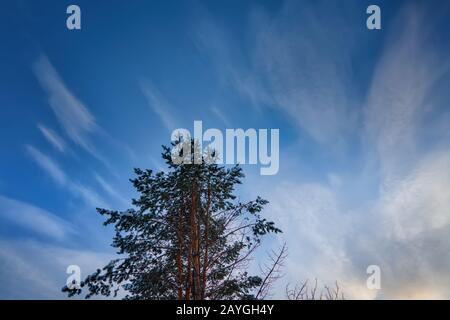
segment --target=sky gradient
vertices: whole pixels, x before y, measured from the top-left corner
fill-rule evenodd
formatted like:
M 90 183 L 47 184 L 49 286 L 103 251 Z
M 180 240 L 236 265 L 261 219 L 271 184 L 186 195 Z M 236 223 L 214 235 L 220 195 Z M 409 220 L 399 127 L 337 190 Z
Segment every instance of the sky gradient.
M 82 30 L 70 31 L 65 27 L 67 6 L 73 2 L 20 0 L 0 4 L 0 229 L 0 299 L 62 299 L 68 264 L 80 265 L 83 277 L 108 262 L 115 254 L 109 245 L 113 231 L 102 226 L 102 219 L 95 211 L 95 207 L 126 209 L 135 194 L 129 182 L 134 167 L 164 169 L 160 156 L 162 144 L 169 144 L 172 130 L 179 128 L 193 129 L 193 120 L 202 120 L 204 128 L 280 129 L 280 171 L 274 176 L 259 176 L 259 166 L 243 165 L 247 176 L 238 193 L 244 200 L 259 195 L 271 201 L 264 213 L 284 231 L 281 238 L 265 242 L 269 249 L 286 240 L 289 252 L 282 280 L 275 286 L 272 297 L 283 299 L 286 284 L 317 278 L 321 284 L 332 284 L 338 281 L 347 298 L 374 299 L 450 298 L 450 149 L 450 5 L 444 1 L 135 1 L 76 1 L 82 12 Z M 366 7 L 372 3 L 381 7 L 382 30 L 366 29 Z M 370 290 L 366 288 L 366 267 L 377 264 L 381 269 L 381 290 Z

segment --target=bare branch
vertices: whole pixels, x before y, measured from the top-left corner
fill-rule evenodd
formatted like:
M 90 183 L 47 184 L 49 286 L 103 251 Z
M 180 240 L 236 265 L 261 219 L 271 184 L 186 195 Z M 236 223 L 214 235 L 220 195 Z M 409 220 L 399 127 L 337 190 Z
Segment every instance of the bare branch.
M 256 295 L 256 299 L 264 299 L 268 294 L 274 282 L 281 277 L 281 269 L 285 260 L 287 256 L 287 246 L 285 242 L 279 250 L 278 253 L 273 251 L 269 255 L 269 257 L 272 262 L 271 266 L 264 268 L 263 273 L 264 278 L 260 287 Z
M 309 288 L 308 283 L 308 279 L 299 285 L 297 284 L 291 289 L 289 283 L 286 287 L 286 298 L 289 300 L 323 300 L 321 299 L 330 300 L 345 300 L 344 294 L 340 290 L 340 288 L 336 280 L 334 288 L 330 288 L 328 285 L 324 285 L 317 298 L 318 291 L 317 290 L 318 286 L 318 282 L 316 277 L 313 287 Z

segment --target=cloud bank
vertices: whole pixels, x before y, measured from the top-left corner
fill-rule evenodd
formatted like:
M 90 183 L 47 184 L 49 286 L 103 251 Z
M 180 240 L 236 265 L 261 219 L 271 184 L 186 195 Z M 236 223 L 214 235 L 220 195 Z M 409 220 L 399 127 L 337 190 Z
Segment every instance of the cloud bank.
M 271 201 L 269 210 L 271 219 L 279 222 L 290 250 L 286 265 L 286 281 L 293 283 L 316 278 L 331 286 L 337 279 L 348 298 L 386 299 L 449 298 L 450 276 L 449 246 L 450 174 L 449 130 L 447 125 L 437 125 L 450 120 L 442 90 L 437 88 L 448 87 L 449 60 L 446 46 L 442 47 L 433 37 L 433 26 L 437 29 L 438 21 L 431 23 L 423 13 L 431 11 L 425 4 L 407 4 L 389 26 L 383 50 L 373 70 L 372 79 L 365 96 L 360 93 L 361 86 L 356 82 L 352 59 L 357 53 L 358 32 L 352 32 L 353 40 L 344 32 L 349 24 L 346 9 L 329 10 L 327 1 L 311 7 L 288 0 L 276 14 L 269 14 L 261 9 L 255 9 L 249 20 L 250 30 L 247 43 L 248 61 L 241 53 L 245 50 L 234 42 L 225 28 L 217 24 L 206 14 L 195 31 L 199 50 L 210 58 L 211 63 L 216 65 L 219 79 L 232 85 L 235 91 L 254 104 L 274 108 L 284 113 L 297 128 L 301 137 L 305 133 L 316 142 L 331 161 L 341 161 L 335 150 L 342 146 L 356 144 L 346 158 L 354 164 L 352 170 L 324 172 L 326 179 L 306 180 L 297 172 L 282 172 L 279 180 L 247 187 L 249 193 L 262 194 Z M 366 268 L 370 265 L 381 266 L 382 290 L 368 290 Z M 282 168 L 300 168 L 303 161 L 293 146 L 289 151 Z M 277 290 L 277 297 L 284 298 L 284 281 Z

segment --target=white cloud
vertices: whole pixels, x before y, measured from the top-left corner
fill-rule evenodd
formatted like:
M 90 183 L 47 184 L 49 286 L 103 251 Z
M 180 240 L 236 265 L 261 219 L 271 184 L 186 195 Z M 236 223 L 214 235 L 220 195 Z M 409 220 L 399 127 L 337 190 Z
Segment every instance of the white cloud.
M 436 86 L 449 71 L 449 56 L 440 52 L 430 37 L 430 29 L 422 27 L 426 18 L 419 6 L 410 5 L 400 14 L 396 23 L 392 26 L 397 32 L 390 35 L 385 52 L 376 68 L 366 107 L 365 118 L 367 137 L 364 142 L 375 148 L 371 154 L 376 160 L 373 171 L 378 173 L 380 179 L 379 198 L 371 212 L 377 217 L 377 235 L 372 246 L 366 245 L 366 250 L 370 250 L 381 265 L 385 279 L 383 292 L 386 296 L 394 298 L 448 298 L 448 289 L 450 285 L 450 263 L 448 238 L 450 201 L 450 156 L 447 142 L 449 135 L 444 126 L 434 126 L 429 114 L 435 113 L 440 117 L 446 115 L 429 99 L 438 97 L 440 93 Z M 432 142 L 426 138 L 431 130 L 433 138 Z
M 334 173 L 329 173 L 327 176 L 329 185 L 333 188 L 337 188 L 341 187 L 342 183 L 342 180 L 340 176 Z
M 439 229 L 449 225 L 450 193 L 450 185 L 449 181 L 450 173 L 450 154 L 442 152 L 428 155 L 419 161 L 414 169 L 406 176 L 402 180 L 398 180 L 395 185 L 391 185 L 382 191 L 380 202 L 380 211 L 384 214 L 386 219 L 390 219 L 391 236 L 403 241 L 407 241 L 421 235 L 424 232 L 430 232 L 435 229 Z
M 100 176 L 96 173 L 95 178 L 96 180 L 105 191 L 117 202 L 121 205 L 125 207 L 129 206 L 130 201 L 129 201 L 125 198 L 116 190 L 115 190 L 113 186 L 107 182 Z
M 75 182 L 71 182 L 68 186 L 68 190 L 77 197 L 81 198 L 87 204 L 92 207 L 99 207 L 106 208 L 108 207 L 107 202 L 104 201 L 104 200 L 96 191 L 89 187 L 79 183 Z
M 52 178 L 61 186 L 66 188 L 70 192 L 77 197 L 81 198 L 89 205 L 95 207 L 107 207 L 106 202 L 91 188 L 75 181 L 68 177 L 55 161 L 32 146 L 26 144 L 26 149 L 36 163 Z
M 283 231 L 283 240 L 287 242 L 289 250 L 284 270 L 285 276 L 278 284 L 278 298 L 285 298 L 284 293 L 286 283 L 295 284 L 300 283 L 306 280 L 313 281 L 316 277 L 320 284 L 331 286 L 337 281 L 347 298 L 374 298 L 375 293 L 371 292 L 365 288 L 365 277 L 359 277 L 354 272 L 353 263 L 346 250 L 346 243 L 353 232 L 352 220 L 340 206 L 335 194 L 329 187 L 319 184 L 306 184 L 284 183 L 271 190 L 269 198 L 271 202 L 267 210 L 272 220 L 276 222 Z
M 365 124 L 369 139 L 365 141 L 370 145 L 375 144 L 375 151 L 379 158 L 382 172 L 387 184 L 399 178 L 411 169 L 417 158 L 423 151 L 417 140 L 428 130 L 435 130 L 434 126 L 424 122 L 434 107 L 428 103 L 434 86 L 449 69 L 450 60 L 447 55 L 441 55 L 422 28 L 423 22 L 426 18 L 420 15 L 420 7 L 410 6 L 400 14 L 397 22 L 392 27 L 399 31 L 390 36 L 387 47 L 375 69 L 365 112 Z M 449 137 L 449 133 L 437 132 L 437 138 L 442 138 L 443 134 Z
M 176 129 L 175 121 L 172 115 L 172 108 L 165 98 L 161 94 L 148 80 L 144 80 L 140 82 L 140 87 L 142 92 L 147 100 L 148 104 L 151 108 L 160 118 L 164 126 L 170 131 Z
M 100 126 L 98 126 L 94 117 L 89 110 L 70 90 L 66 85 L 56 70 L 45 55 L 41 55 L 33 65 L 34 72 L 40 84 L 47 94 L 49 104 L 57 118 L 61 126 L 72 141 L 81 147 L 94 157 L 105 165 L 109 169 L 113 172 L 112 167 L 108 160 L 97 150 L 92 142 L 91 135 L 95 133 L 104 137 L 108 137 Z
M 107 264 L 114 256 L 110 253 L 85 250 L 70 249 L 62 246 L 56 246 L 29 240 L 22 242 L 14 242 L 1 240 L 0 245 L 0 280 L 2 287 L 0 294 L 0 299 L 64 299 L 68 297 L 60 291 L 66 283 L 67 276 L 66 270 L 69 265 L 76 265 L 80 266 L 82 279 L 91 273 Z
M 424 24 L 419 8 L 410 6 L 403 11 L 391 27 L 392 33 L 385 45 L 381 60 L 376 67 L 362 118 L 364 122 L 361 130 L 354 130 L 355 138 L 362 138 L 363 147 L 360 153 L 350 155 L 361 165 L 353 167 L 350 173 L 346 172 L 344 188 L 336 188 L 340 184 L 330 175 L 328 184 L 308 183 L 300 181 L 255 187 L 272 202 L 267 210 L 271 219 L 280 224 L 290 250 L 286 265 L 286 282 L 297 282 L 316 277 L 323 283 L 332 283 L 337 280 L 348 298 L 379 298 L 402 299 L 431 298 L 448 299 L 450 283 L 450 245 L 448 238 L 450 223 L 450 154 L 448 146 L 449 133 L 446 126 L 435 126 L 430 114 L 438 118 L 449 115 L 432 102 L 442 93 L 437 88 L 448 87 L 448 59 L 421 28 Z M 381 291 L 373 291 L 366 288 L 366 268 L 373 263 L 381 267 Z M 368 195 L 360 197 L 362 185 Z M 284 286 L 280 287 L 279 296 L 283 298 Z M 333 170 L 333 175 L 340 175 L 339 170 Z M 367 188 L 372 182 L 376 188 Z M 326 85 L 331 92 L 335 87 Z
M 91 132 L 97 130 L 97 125 L 93 116 L 86 107 L 68 88 L 45 55 L 41 55 L 38 60 L 34 63 L 33 67 L 35 74 L 41 85 L 48 95 L 48 100 L 51 107 L 61 125 L 72 140 L 90 152 L 94 154 L 94 149 L 87 136 Z
M 282 111 L 296 127 L 304 131 L 318 142 L 339 147 L 344 141 L 346 136 L 354 129 L 357 119 L 351 111 L 357 104 L 352 85 L 353 73 L 351 62 L 351 50 L 356 49 L 356 44 L 342 32 L 349 21 L 329 8 L 323 9 L 324 3 L 306 7 L 294 1 L 287 1 L 277 13 L 270 15 L 261 10 L 254 10 L 249 23 L 251 32 L 245 34 L 247 41 L 245 47 L 233 41 L 226 29 L 216 24 L 209 15 L 204 13 L 194 34 L 198 49 L 209 55 L 216 68 L 222 82 L 231 84 L 241 95 L 249 99 L 258 109 L 265 105 L 270 106 Z M 327 20 L 326 24 L 318 23 Z
M 38 128 L 44 136 L 55 148 L 61 152 L 65 152 L 66 147 L 65 144 L 64 140 L 54 131 L 48 128 L 41 124 L 36 125 Z
M 334 189 L 325 185 L 305 183 L 285 183 L 269 188 L 271 193 L 267 197 L 271 202 L 266 211 L 283 231 L 283 239 L 288 243 L 289 255 L 285 264 L 285 276 L 279 284 L 277 297 L 284 298 L 284 287 L 286 283 L 297 283 L 309 279 L 318 278 L 320 282 L 330 285 L 337 281 L 348 299 L 366 299 L 381 298 L 399 299 L 432 298 L 447 299 L 450 285 L 450 263 L 448 238 L 450 201 L 450 185 L 448 181 L 450 174 L 450 153 L 432 153 L 418 161 L 410 174 L 390 185 L 390 189 L 382 192 L 374 202 L 360 202 L 356 199 L 344 204 Z M 367 275 L 366 268 L 371 264 L 380 265 L 382 282 L 380 291 L 369 290 L 366 286 Z M 358 179 L 356 172 L 354 179 Z
M 21 227 L 38 234 L 47 236 L 59 240 L 65 239 L 69 235 L 75 232 L 72 226 L 66 221 L 45 210 L 24 202 L 8 198 L 4 196 L 0 195 L 0 216 L 3 221 L 8 221 L 13 223 L 17 226 Z
M 217 106 L 213 106 L 211 109 L 211 110 L 222 122 L 227 128 L 231 128 L 231 126 L 230 122 L 226 116 L 224 114 Z
M 28 153 L 32 156 L 33 160 L 45 171 L 60 185 L 65 185 L 67 181 L 67 178 L 65 174 L 53 160 L 49 157 L 45 155 L 38 150 L 32 146 L 26 144 L 26 149 Z
M 206 54 L 210 59 L 217 71 L 217 75 L 221 84 L 225 86 L 231 85 L 237 92 L 247 98 L 258 111 L 261 109 L 259 105 L 262 101 L 266 101 L 270 100 L 269 95 L 265 94 L 260 85 L 250 73 L 250 68 L 245 61 L 243 53 L 238 45 L 234 43 L 231 36 L 227 33 L 225 28 L 213 20 L 204 9 L 198 19 L 198 23 L 196 27 L 193 31 L 193 37 L 194 43 L 199 51 Z

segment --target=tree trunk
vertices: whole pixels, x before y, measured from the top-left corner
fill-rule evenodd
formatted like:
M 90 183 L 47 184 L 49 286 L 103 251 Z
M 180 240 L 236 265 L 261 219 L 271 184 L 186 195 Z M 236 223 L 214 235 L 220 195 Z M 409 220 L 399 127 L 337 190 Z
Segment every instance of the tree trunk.
M 197 187 L 195 183 L 193 184 L 192 201 L 191 224 L 192 236 L 193 258 L 192 256 L 193 266 L 193 300 L 201 300 L 201 293 L 200 270 L 200 257 L 199 250 L 200 246 L 199 235 L 199 223 L 197 215 Z
M 182 262 L 182 258 L 184 242 L 183 221 L 183 213 L 181 209 L 179 210 L 178 223 L 178 230 L 177 230 L 179 249 L 178 247 L 177 260 L 177 280 L 178 290 L 177 297 L 178 295 L 178 300 L 182 300 L 183 298 L 183 277 Z
M 208 185 L 208 189 L 207 202 L 205 213 L 205 240 L 204 238 L 205 244 L 205 248 L 203 265 L 202 284 L 202 299 L 206 298 L 205 297 L 206 286 L 207 274 L 207 268 L 209 261 L 208 262 L 209 256 L 209 251 L 208 253 L 209 247 L 209 214 L 211 199 L 211 190 L 210 185 Z

